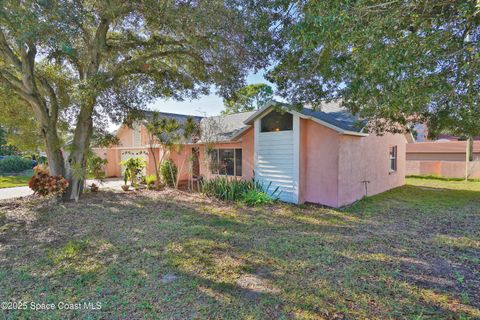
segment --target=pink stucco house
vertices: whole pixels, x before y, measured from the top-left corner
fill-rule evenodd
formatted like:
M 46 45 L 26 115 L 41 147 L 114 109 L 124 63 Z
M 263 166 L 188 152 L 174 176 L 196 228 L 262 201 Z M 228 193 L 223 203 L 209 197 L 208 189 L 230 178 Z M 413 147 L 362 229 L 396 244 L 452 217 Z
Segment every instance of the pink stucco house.
M 325 104 L 320 111 L 306 108 L 300 110 L 280 108 L 278 103 L 273 102 L 256 111 L 206 118 L 194 117 L 202 126 L 204 134 L 198 142 L 183 145 L 180 150 L 169 153 L 167 157 L 172 159 L 180 169 L 180 179 L 185 180 L 189 178 L 193 169 L 193 175 L 200 175 L 207 178 L 218 174 L 247 179 L 254 178 L 281 190 L 280 199 L 287 202 L 298 203 L 310 202 L 335 207 L 341 207 L 360 199 L 366 195 L 371 196 L 405 184 L 405 136 L 398 134 L 387 134 L 380 136 L 363 132 L 364 122 L 360 121 L 335 102 Z M 138 123 L 131 128 L 125 126 L 120 128 L 117 133 L 121 144 L 108 149 L 96 149 L 97 154 L 108 159 L 106 171 L 108 176 L 121 176 L 120 160 L 139 155 L 147 160 L 147 174 L 154 174 L 154 168 L 151 151 L 148 146 L 146 129 L 144 123 Z M 210 148 L 209 157 L 216 157 L 219 162 L 223 164 L 221 172 L 213 172 L 207 164 L 206 145 Z M 160 117 L 172 117 L 185 122 L 186 115 L 160 113 Z M 159 158 L 164 151 L 159 147 L 153 150 Z M 206 138 L 207 132 L 215 132 Z

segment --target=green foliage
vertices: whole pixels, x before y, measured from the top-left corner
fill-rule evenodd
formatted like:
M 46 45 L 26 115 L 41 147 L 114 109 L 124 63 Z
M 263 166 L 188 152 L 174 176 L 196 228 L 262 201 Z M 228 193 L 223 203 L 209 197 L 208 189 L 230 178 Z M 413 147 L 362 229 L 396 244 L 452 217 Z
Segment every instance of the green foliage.
M 163 181 L 167 186 L 171 187 L 175 187 L 178 172 L 178 168 L 177 167 L 173 161 L 169 159 L 168 159 L 164 161 L 163 161 L 160 167 L 160 173 Z
M 279 53 L 279 63 L 266 77 L 276 84 L 280 95 L 294 103 L 310 103 L 320 108 L 323 101 L 342 97 L 344 105 L 362 118 L 371 119 L 370 128 L 378 132 L 388 131 L 395 132 L 403 130 L 410 121 L 427 122 L 430 136 L 446 130 L 457 135 L 475 136 L 480 134 L 480 31 L 477 1 L 464 0 L 423 2 L 419 1 L 375 1 L 308 1 L 298 2 L 294 12 L 297 17 L 294 24 L 286 24 L 283 35 L 286 50 Z
M 145 177 L 145 182 L 149 188 L 152 188 L 156 183 L 156 176 L 154 175 L 149 175 Z
M 0 161 L 0 172 L 5 173 L 17 173 L 22 172 L 29 169 L 32 169 L 33 165 L 32 166 L 32 161 L 29 159 L 22 158 L 17 156 L 8 156 Z
M 272 204 L 274 202 L 271 196 L 266 193 L 267 192 L 256 190 L 249 190 L 243 194 L 242 201 L 244 203 L 249 206 L 259 206 Z
M 261 108 L 262 106 L 273 98 L 273 89 L 269 85 L 265 84 L 252 84 L 246 86 L 235 92 L 233 96 L 228 99 L 224 99 L 225 110 L 221 114 L 229 114 L 242 112 L 251 111 Z
M 92 153 L 88 155 L 87 160 L 87 175 L 91 176 L 95 179 L 101 181 L 105 180 L 105 167 L 108 163 L 107 159 L 103 159 L 92 152 Z
M 250 205 L 255 205 L 258 200 L 258 205 L 268 203 L 266 197 L 270 198 L 271 201 L 278 199 L 279 192 L 278 188 L 274 189 L 271 195 L 268 194 L 271 184 L 266 187 L 260 182 L 254 179 L 248 180 L 231 178 L 224 176 L 217 176 L 213 178 L 202 182 L 201 187 L 201 192 L 209 197 L 213 197 L 225 201 L 245 201 Z
M 222 96 L 228 96 L 242 85 L 249 71 L 265 67 L 271 55 L 269 46 L 273 39 L 268 32 L 281 11 L 267 0 L 201 1 L 49 1 L 26 0 L 20 4 L 15 0 L 4 0 L 0 6 L 0 77 L 12 94 L 28 103 L 32 109 L 28 116 L 34 115 L 45 136 L 50 168 L 59 171 L 69 170 L 65 163 L 78 162 L 85 172 L 84 153 L 69 153 L 69 159 L 64 159 L 59 151 L 62 146 L 61 129 L 70 129 L 69 123 L 76 123 L 72 141 L 78 150 L 87 150 L 90 145 L 92 131 L 105 126 L 108 119 L 117 122 L 127 121 L 135 111 L 142 110 L 147 102 L 157 97 L 176 100 L 193 99 L 214 90 Z M 66 198 L 74 199 L 79 196 L 68 194 Z
M 7 142 L 6 138 L 6 134 L 7 134 L 5 129 L 4 128 L 0 126 L 0 146 L 4 146 Z
M 0 148 L 0 156 L 6 156 L 17 155 L 20 153 L 17 147 L 12 145 L 1 145 Z
M 4 85 L 0 85 L 0 125 L 2 128 L 0 131 L 0 147 L 9 144 L 23 151 L 37 151 L 38 148 L 43 145 L 40 134 L 38 124 L 32 112 L 31 106 L 14 94 L 12 94 L 12 90 L 8 90 Z
M 133 157 L 126 160 L 121 161 L 121 166 L 122 164 L 125 168 L 124 176 L 125 181 L 125 185 L 127 180 L 129 178 L 131 182 L 131 185 L 134 186 L 137 184 L 137 180 L 141 174 L 146 165 L 146 160 L 140 157 Z

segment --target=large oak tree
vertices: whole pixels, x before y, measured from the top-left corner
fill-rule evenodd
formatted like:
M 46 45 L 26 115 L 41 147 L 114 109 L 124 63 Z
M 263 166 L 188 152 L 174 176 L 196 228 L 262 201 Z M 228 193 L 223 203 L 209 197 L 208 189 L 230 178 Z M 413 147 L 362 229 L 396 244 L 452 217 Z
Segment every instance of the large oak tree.
M 278 52 L 276 65 L 268 75 L 269 80 L 276 84 L 280 95 L 295 103 L 310 103 L 320 107 L 322 100 L 342 98 L 345 106 L 362 117 L 371 119 L 371 129 L 378 132 L 392 131 L 397 132 L 413 121 L 428 123 L 430 136 L 443 132 L 448 132 L 468 138 L 480 134 L 480 7 L 477 1 L 463 0 L 413 1 L 393 0 L 389 1 L 371 0 L 356 1 L 294 1 L 295 23 L 283 28 L 284 49 Z
M 283 6 L 266 1 L 214 0 L 150 0 L 128 1 L 107 0 L 99 1 L 80 0 L 68 1 L 6 1 L 0 4 L 0 80 L 15 94 L 30 104 L 37 120 L 46 146 L 51 174 L 64 176 L 71 182 L 65 199 L 76 199 L 81 194 L 85 169 L 85 156 L 91 141 L 95 123 L 103 124 L 106 116 L 117 121 L 126 120 L 131 111 L 140 109 L 147 100 L 158 97 L 179 99 L 196 97 L 216 87 L 221 95 L 227 96 L 242 86 L 248 70 L 265 67 L 272 43 L 271 22 L 282 17 Z M 59 138 L 58 126 L 60 120 L 69 121 L 74 133 L 66 149 Z

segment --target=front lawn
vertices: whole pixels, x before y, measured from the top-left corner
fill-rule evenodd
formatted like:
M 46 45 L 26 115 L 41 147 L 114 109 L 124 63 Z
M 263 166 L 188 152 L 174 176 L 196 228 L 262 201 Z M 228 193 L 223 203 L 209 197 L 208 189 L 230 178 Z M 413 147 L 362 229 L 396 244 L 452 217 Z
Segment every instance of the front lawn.
M 18 175 L 12 176 L 4 176 L 0 175 L 0 189 L 4 188 L 8 188 L 22 186 L 27 186 L 29 181 L 33 174 L 33 170 L 28 170 Z
M 344 210 L 335 210 L 311 206 L 293 206 L 281 204 L 253 209 L 238 205 L 222 203 L 175 191 L 131 193 L 102 192 L 87 195 L 77 203 L 59 204 L 37 200 L 0 202 L 0 301 L 27 301 L 29 310 L 7 311 L 7 319 L 51 319 L 74 318 L 103 319 L 323 319 L 457 319 L 480 318 L 480 182 L 454 182 L 411 178 L 406 186 L 362 201 Z M 71 310 L 31 311 L 29 303 L 101 303 L 101 310 Z

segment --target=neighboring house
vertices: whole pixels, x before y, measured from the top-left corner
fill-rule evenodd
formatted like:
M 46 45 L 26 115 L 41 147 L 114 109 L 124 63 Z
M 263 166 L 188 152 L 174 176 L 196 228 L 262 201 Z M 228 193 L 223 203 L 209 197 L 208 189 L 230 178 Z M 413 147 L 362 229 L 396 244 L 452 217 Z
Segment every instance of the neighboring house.
M 406 171 L 407 175 L 433 175 L 451 178 L 461 178 L 465 177 L 466 165 L 466 141 L 453 141 L 439 140 L 432 142 L 420 142 L 407 144 L 406 151 Z M 473 161 L 468 163 L 469 178 L 480 178 L 480 141 L 474 141 L 472 155 Z
M 296 203 L 310 202 L 335 207 L 347 205 L 365 196 L 377 194 L 404 184 L 405 170 L 405 136 L 398 134 L 387 134 L 380 136 L 363 132 L 363 123 L 335 103 L 324 104 L 321 111 L 304 108 L 300 110 L 279 110 L 278 104 L 271 103 L 257 111 L 195 119 L 201 123 L 203 135 L 198 142 L 184 145 L 180 151 L 168 155 L 178 166 L 181 180 L 188 179 L 191 173 L 208 178 L 218 174 L 247 179 L 254 177 L 266 185 L 271 184 L 271 190 L 277 187 L 281 190 L 280 199 L 287 202 Z M 121 176 L 120 160 L 139 155 L 147 160 L 147 174 L 154 174 L 154 168 L 151 152 L 148 147 L 146 128 L 141 124 L 136 124 L 133 128 L 121 127 L 117 133 L 121 145 L 107 149 L 96 149 L 97 153 L 109 161 L 106 171 L 108 176 Z M 188 116 L 164 113 L 159 116 L 174 117 L 183 122 Z M 212 158 L 217 160 L 221 165 L 220 169 L 208 165 Z M 154 149 L 158 159 L 163 152 L 159 147 Z

